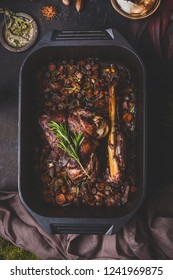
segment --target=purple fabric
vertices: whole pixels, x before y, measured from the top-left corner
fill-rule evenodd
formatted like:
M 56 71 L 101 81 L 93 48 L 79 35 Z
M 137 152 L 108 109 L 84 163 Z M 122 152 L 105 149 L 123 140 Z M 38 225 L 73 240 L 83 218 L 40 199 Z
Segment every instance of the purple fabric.
M 146 31 L 149 35 L 150 36 L 146 39 L 149 40 L 152 46 L 155 50 L 158 56 L 163 61 L 172 61 L 173 53 L 173 1 L 171 0 L 165 0 L 163 1 L 162 1 L 160 6 L 158 10 L 150 17 L 143 21 L 133 21 L 131 25 L 132 37 L 133 44 L 137 47 L 140 43 L 140 41 L 144 39 Z

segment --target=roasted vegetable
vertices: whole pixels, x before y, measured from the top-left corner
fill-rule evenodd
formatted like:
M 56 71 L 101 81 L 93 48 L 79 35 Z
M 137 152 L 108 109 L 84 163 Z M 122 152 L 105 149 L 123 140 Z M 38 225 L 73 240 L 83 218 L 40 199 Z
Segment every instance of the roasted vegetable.
M 103 117 L 96 115 L 93 120 L 96 128 L 96 138 L 99 139 L 104 137 L 108 134 L 109 130 L 109 128 L 108 124 Z
M 125 113 L 123 116 L 123 121 L 126 123 L 128 123 L 132 122 L 133 118 L 133 117 L 132 113 Z

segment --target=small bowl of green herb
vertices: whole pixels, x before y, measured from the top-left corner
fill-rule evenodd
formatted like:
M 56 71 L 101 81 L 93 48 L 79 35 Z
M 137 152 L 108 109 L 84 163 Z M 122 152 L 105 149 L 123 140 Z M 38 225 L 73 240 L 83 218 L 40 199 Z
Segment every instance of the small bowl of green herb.
M 3 46 L 10 51 L 17 52 L 25 51 L 26 50 L 32 46 L 37 38 L 38 34 L 38 28 L 36 23 L 34 19 L 29 15 L 25 13 L 14 13 L 8 10 L 4 10 L 0 9 L 0 12 L 4 14 L 4 20 L 1 24 L 0 29 L 0 40 Z

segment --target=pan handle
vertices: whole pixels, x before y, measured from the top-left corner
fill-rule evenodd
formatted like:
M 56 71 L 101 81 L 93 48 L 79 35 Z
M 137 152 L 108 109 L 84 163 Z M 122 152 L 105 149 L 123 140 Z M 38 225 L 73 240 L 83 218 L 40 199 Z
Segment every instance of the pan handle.
M 95 40 L 93 41 L 100 40 L 112 40 L 112 38 L 111 34 L 108 33 L 107 30 L 91 30 L 77 31 L 60 31 L 54 30 L 56 31 L 53 31 L 51 40 L 53 41 L 68 40 L 68 41 L 75 40 Z
M 109 45 L 111 44 L 120 46 L 125 47 L 133 51 L 134 51 L 133 47 L 129 44 L 123 36 L 115 29 L 108 29 L 104 30 L 82 30 L 84 31 L 78 30 L 74 31 L 70 30 L 60 31 L 62 30 L 56 30 L 46 33 L 36 46 L 36 49 L 39 48 L 47 46 L 71 46 L 76 45 L 80 46 L 95 45 Z
M 94 234 L 111 235 L 113 227 L 113 225 L 107 225 L 85 224 L 72 224 L 56 223 L 52 223 L 54 224 L 50 224 L 51 233 L 56 234 Z

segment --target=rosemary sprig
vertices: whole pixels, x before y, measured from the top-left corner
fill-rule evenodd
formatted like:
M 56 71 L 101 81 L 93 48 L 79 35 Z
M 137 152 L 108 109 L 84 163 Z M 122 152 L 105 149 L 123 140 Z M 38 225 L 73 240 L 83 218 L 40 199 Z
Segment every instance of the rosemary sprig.
M 53 121 L 50 121 L 49 124 L 50 129 L 54 132 L 54 134 L 60 141 L 58 145 L 58 147 L 62 150 L 71 158 L 77 161 L 77 162 L 83 171 L 89 179 L 91 179 L 89 175 L 86 171 L 81 162 L 78 154 L 79 148 L 82 143 L 84 139 L 84 137 L 82 133 L 76 133 L 72 135 L 65 124 L 59 124 Z

